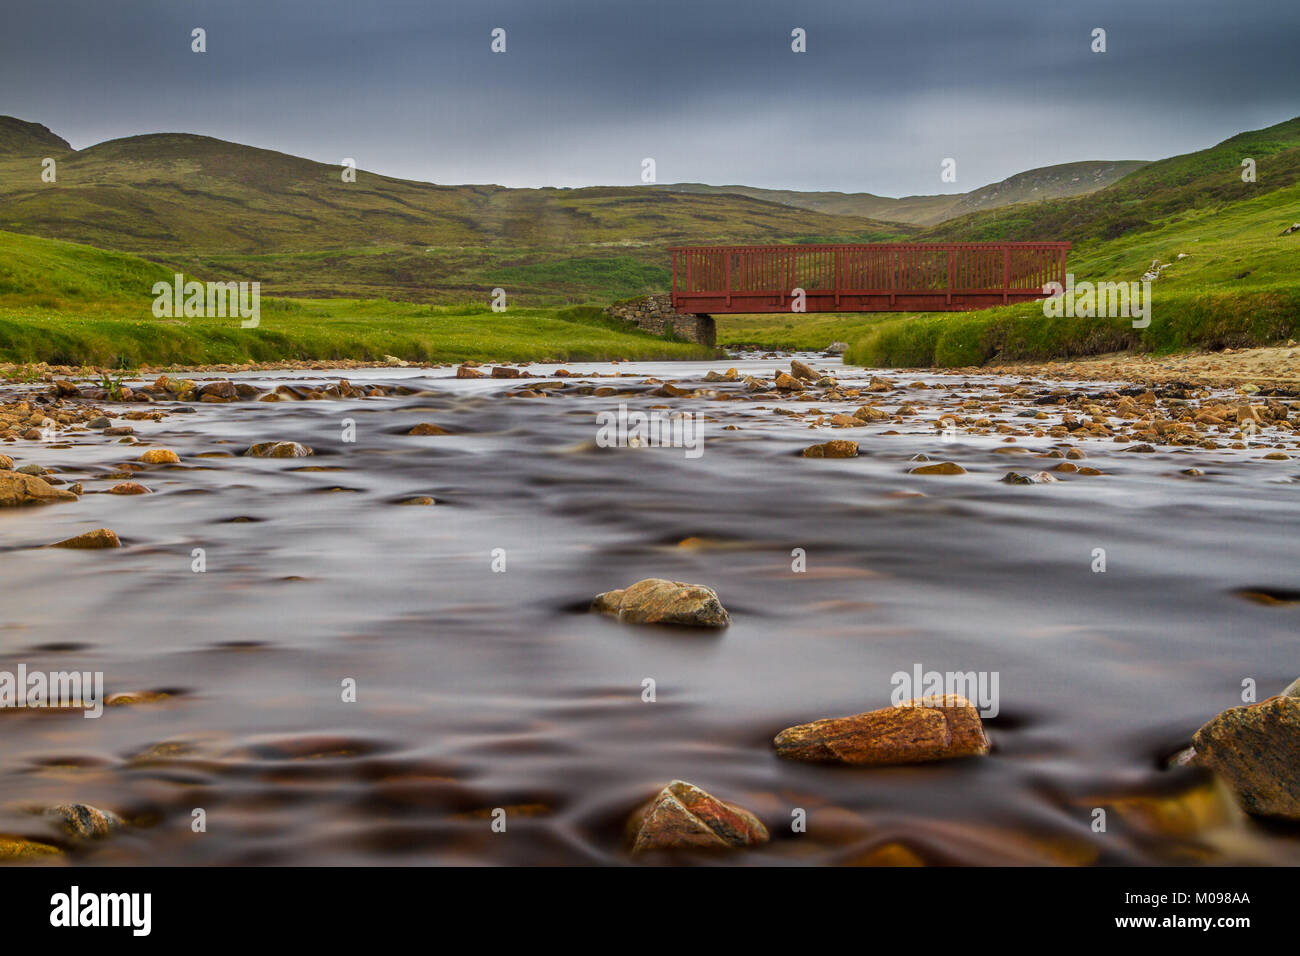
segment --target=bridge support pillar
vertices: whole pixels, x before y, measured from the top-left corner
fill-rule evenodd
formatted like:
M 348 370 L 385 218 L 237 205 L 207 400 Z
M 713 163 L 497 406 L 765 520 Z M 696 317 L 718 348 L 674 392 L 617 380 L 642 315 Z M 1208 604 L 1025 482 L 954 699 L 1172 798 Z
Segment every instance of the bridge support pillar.
M 677 312 L 673 307 L 671 294 L 647 296 L 611 305 L 605 309 L 606 314 L 631 324 L 648 333 L 661 336 L 671 335 L 684 340 L 712 347 L 716 345 L 716 323 L 710 314 Z

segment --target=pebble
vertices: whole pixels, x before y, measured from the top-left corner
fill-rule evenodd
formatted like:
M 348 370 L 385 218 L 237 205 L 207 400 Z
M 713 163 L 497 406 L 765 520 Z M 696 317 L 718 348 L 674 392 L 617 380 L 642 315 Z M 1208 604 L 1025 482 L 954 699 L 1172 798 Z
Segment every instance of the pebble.
M 27 860 L 41 857 L 61 855 L 62 851 L 57 847 L 29 840 L 15 836 L 0 834 L 0 862 L 10 860 Z
M 122 826 L 122 820 L 114 813 L 83 804 L 66 804 L 45 809 L 45 815 L 58 817 L 62 819 L 63 828 L 72 836 L 83 839 L 97 839 L 106 837 Z
M 133 482 L 122 482 L 109 489 L 109 493 L 119 495 L 141 495 L 150 493 L 150 489 L 140 484 Z
M 54 543 L 49 546 L 54 547 L 77 549 L 100 549 L 117 548 L 122 546 L 118 537 L 111 529 L 102 528 L 89 531 Z
M 139 458 L 139 461 L 149 464 L 176 464 L 180 462 L 180 458 L 173 450 L 158 448 L 146 450 Z
M 843 440 L 834 440 L 809 446 L 803 449 L 801 456 L 807 458 L 849 458 L 857 456 L 859 447 L 857 441 Z
M 257 443 L 253 445 L 245 452 L 245 456 L 279 458 L 293 458 L 312 456 L 314 451 L 309 447 L 296 442 L 286 441 L 274 441 Z
M 910 470 L 910 474 L 927 475 L 959 475 L 968 473 L 965 468 L 951 461 L 943 462 L 919 466 Z

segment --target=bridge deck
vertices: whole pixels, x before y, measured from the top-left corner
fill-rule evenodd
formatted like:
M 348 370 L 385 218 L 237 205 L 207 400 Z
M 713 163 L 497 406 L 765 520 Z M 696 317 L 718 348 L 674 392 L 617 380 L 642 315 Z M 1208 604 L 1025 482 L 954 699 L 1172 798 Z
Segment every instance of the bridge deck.
M 680 312 L 720 314 L 789 312 L 799 289 L 804 291 L 805 312 L 960 311 L 1043 298 L 1043 284 L 1054 281 L 1065 283 L 1065 261 L 1070 242 L 1001 242 L 993 243 L 913 243 L 816 245 L 673 247 L 673 307 Z

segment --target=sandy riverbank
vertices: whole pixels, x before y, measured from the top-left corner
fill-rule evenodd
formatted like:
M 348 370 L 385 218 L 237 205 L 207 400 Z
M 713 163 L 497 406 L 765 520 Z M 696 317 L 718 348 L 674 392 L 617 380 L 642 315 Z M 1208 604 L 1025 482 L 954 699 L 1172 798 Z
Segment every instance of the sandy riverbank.
M 1224 387 L 1254 384 L 1262 388 L 1300 388 L 1300 346 L 1291 345 L 1215 352 L 1188 352 L 1160 357 L 1120 353 L 1062 362 L 1040 363 L 1018 363 L 1001 366 L 990 366 L 977 370 L 983 373 L 1014 370 L 1050 378 L 1161 383 L 1173 382 Z

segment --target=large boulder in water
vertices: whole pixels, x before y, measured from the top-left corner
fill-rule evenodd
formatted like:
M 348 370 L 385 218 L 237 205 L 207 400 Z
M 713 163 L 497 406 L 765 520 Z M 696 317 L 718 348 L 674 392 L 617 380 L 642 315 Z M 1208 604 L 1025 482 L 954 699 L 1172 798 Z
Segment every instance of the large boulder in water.
M 77 496 L 71 492 L 53 487 L 41 478 L 12 471 L 0 471 L 0 507 L 13 507 L 67 500 L 77 500 Z
M 45 816 L 61 818 L 63 829 L 72 836 L 84 839 L 96 839 L 105 837 L 122 827 L 123 822 L 115 813 L 84 804 L 64 804 L 45 809 Z
M 821 377 L 813 368 L 805 363 L 796 359 L 791 361 L 791 374 L 798 379 L 815 382 Z
M 294 458 L 311 456 L 314 452 L 310 447 L 296 442 L 288 441 L 270 441 L 253 444 L 246 452 L 244 456 L 278 458 Z
M 627 588 L 603 592 L 594 598 L 591 609 L 630 623 L 665 624 L 712 628 L 722 628 L 730 625 L 730 616 L 713 590 L 707 587 L 651 577 L 638 582 Z
M 750 812 L 740 807 L 725 803 L 692 784 L 678 780 L 672 782 L 630 818 L 628 828 L 632 852 L 637 853 L 657 849 L 682 848 L 705 848 L 720 849 L 753 846 L 768 842 L 769 833 L 763 824 Z
M 1243 808 L 1253 815 L 1300 820 L 1300 698 L 1282 695 L 1255 704 L 1227 709 L 1208 722 L 1195 733 L 1193 740 L 1197 763 L 1212 769 L 1232 790 Z
M 927 762 L 956 757 L 988 754 L 989 746 L 978 710 L 960 694 L 914 699 L 901 704 L 847 717 L 823 719 L 788 728 L 777 735 L 774 742 L 778 755 L 788 759 L 861 765 L 889 765 Z

